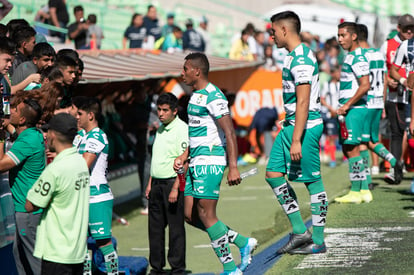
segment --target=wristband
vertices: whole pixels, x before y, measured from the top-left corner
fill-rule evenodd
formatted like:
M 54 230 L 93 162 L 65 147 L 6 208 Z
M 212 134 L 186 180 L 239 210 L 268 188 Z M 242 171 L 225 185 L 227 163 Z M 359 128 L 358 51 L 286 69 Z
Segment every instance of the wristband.
M 399 83 L 402 85 L 404 85 L 404 83 L 408 80 L 406 78 L 402 77 L 399 79 Z
M 171 191 L 175 191 L 178 192 L 178 189 L 176 188 L 172 188 Z

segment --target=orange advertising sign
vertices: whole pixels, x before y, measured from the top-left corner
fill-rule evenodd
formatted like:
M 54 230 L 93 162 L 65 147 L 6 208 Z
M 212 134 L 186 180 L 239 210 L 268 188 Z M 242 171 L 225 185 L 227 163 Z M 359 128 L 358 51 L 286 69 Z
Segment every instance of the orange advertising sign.
M 259 69 L 254 72 L 251 75 L 242 85 L 236 95 L 235 102 L 232 108 L 232 114 L 234 119 L 238 125 L 248 127 L 251 123 L 254 116 L 257 110 L 263 107 L 276 107 L 279 114 L 284 112 L 283 106 L 282 87 L 282 75 L 281 71 L 274 72 Z

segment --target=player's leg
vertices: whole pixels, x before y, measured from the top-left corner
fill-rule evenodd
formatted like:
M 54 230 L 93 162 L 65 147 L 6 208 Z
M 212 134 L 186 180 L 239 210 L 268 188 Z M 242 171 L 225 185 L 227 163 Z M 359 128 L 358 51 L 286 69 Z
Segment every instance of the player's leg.
M 149 260 L 153 274 L 162 273 L 166 263 L 165 258 L 165 229 L 167 225 L 166 219 L 167 217 L 166 210 L 168 202 L 168 186 L 163 180 L 153 179 L 149 196 L 148 205 L 149 210 L 148 217 L 148 231 L 149 247 L 150 251 L 149 256 Z
M 290 146 L 291 136 L 293 132 L 293 126 L 289 125 L 284 127 L 277 136 L 271 151 L 269 161 L 266 170 L 266 181 L 270 186 L 288 218 L 292 226 L 292 230 L 293 232 L 290 239 L 283 247 L 278 250 L 278 253 L 285 253 L 292 249 L 299 247 L 311 239 L 311 235 L 304 224 L 296 198 L 296 196 L 293 190 L 289 185 L 284 175 L 287 173 L 287 165 L 291 165 L 289 148 Z M 317 152 L 317 156 L 319 157 L 319 152 Z
M 361 199 L 360 195 L 361 185 L 362 181 L 365 180 L 366 175 L 362 158 L 360 155 L 359 145 L 361 142 L 361 138 L 363 129 L 363 125 L 360 118 L 365 117 L 366 113 L 366 108 L 361 108 L 359 109 L 351 109 L 345 117 L 346 126 L 348 130 L 348 137 L 346 140 L 340 139 L 344 155 L 348 158 L 349 171 L 349 175 L 351 183 L 351 188 L 350 192 L 346 195 L 341 197 L 335 198 L 335 202 L 346 203 L 361 203 Z
M 397 159 L 388 151 L 384 145 L 379 142 L 379 134 L 380 122 L 382 111 L 382 109 L 373 109 L 369 111 L 373 112 L 372 113 L 372 122 L 371 135 L 371 139 L 368 145 L 370 150 L 372 150 L 374 153 L 390 163 L 393 168 L 397 165 Z M 394 183 L 395 181 L 394 173 L 392 173 L 387 176 L 386 174 L 386 181 L 389 182 Z M 392 177 L 387 177 L 390 176 Z
M 227 226 L 223 222 L 219 220 L 216 214 L 216 209 L 219 196 L 221 182 L 225 167 L 220 165 L 199 165 L 194 167 L 190 167 L 190 174 L 193 180 L 193 189 L 194 205 L 197 209 L 198 217 L 206 229 L 211 241 L 211 244 L 218 258 L 222 264 L 225 273 L 239 271 L 235 264 L 229 245 L 229 239 L 227 234 L 228 230 Z
M 320 161 L 318 153 L 317 155 L 319 142 L 322 132 L 322 124 L 305 130 L 302 139 L 302 156 L 300 169 L 301 173 L 297 180 L 305 183 L 310 195 L 310 199 L 313 229 L 312 238 L 309 242 L 302 245 L 301 247 L 288 251 L 291 254 L 309 254 L 322 253 L 326 252 L 326 246 L 324 240 L 324 230 L 326 221 L 328 206 L 328 198 L 321 178 Z
M 90 203 L 89 224 L 90 232 L 92 237 L 96 240 L 96 244 L 99 250 L 103 253 L 107 274 L 111 275 L 114 274 L 118 274 L 118 256 L 116 251 L 111 240 L 112 235 L 111 234 L 112 214 L 113 204 L 113 200 L 109 200 L 96 203 Z

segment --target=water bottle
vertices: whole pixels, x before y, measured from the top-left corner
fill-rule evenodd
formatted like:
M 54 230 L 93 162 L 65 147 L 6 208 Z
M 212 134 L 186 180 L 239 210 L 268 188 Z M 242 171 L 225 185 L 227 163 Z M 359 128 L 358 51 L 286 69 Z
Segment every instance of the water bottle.
M 338 118 L 340 129 L 341 138 L 344 140 L 346 140 L 348 137 L 348 132 L 345 121 L 345 117 L 343 115 L 339 115 Z
M 184 167 L 182 167 L 177 170 L 177 175 L 179 179 L 179 189 L 180 191 L 184 191 L 185 189 L 186 181 L 185 176 L 185 172 Z

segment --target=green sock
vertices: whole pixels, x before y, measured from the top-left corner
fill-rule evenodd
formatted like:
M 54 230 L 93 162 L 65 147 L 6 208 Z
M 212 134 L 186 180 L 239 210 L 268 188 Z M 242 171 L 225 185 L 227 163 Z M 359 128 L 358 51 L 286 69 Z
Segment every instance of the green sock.
M 104 255 L 106 270 L 108 275 L 117 274 L 118 274 L 118 257 L 113 245 L 114 244 L 108 244 L 110 245 L 106 245 L 99 248 L 103 254 Z
M 328 199 L 322 181 L 318 181 L 307 185 L 308 190 L 311 197 L 311 204 L 312 222 L 313 228 L 312 239 L 315 244 L 320 245 L 324 243 L 324 230 L 326 222 L 328 206 Z
M 236 267 L 231 252 L 228 239 L 228 235 L 226 234 L 227 230 L 227 226 L 220 221 L 219 221 L 212 226 L 206 229 L 211 241 L 211 244 L 216 254 L 223 266 L 224 271 L 233 271 Z
M 276 178 L 266 178 L 266 180 L 273 190 L 280 204 L 287 215 L 291 223 L 293 232 L 295 234 L 300 234 L 304 233 L 307 229 L 305 225 L 301 216 L 299 206 L 295 198 L 294 199 L 295 195 L 289 189 L 289 185 L 284 177 L 280 177 Z
M 349 158 L 349 173 L 351 184 L 351 191 L 360 192 L 361 188 L 361 181 L 365 179 L 364 175 L 365 175 L 364 171 L 364 167 L 361 155 L 357 157 Z
M 248 242 L 248 238 L 240 234 L 229 227 L 227 226 L 228 231 L 227 232 L 229 243 L 232 243 L 236 245 L 239 249 L 244 247 L 247 243 Z
M 368 150 L 362 150 L 364 151 L 360 151 L 360 155 L 362 158 L 364 167 L 365 175 L 365 180 L 362 180 L 361 185 L 361 190 L 369 190 L 369 185 L 372 181 L 369 166 L 370 168 L 369 161 L 369 154 Z
M 384 145 L 380 143 L 381 144 L 379 144 L 375 146 L 373 151 L 382 158 L 386 160 L 390 163 L 392 167 L 396 167 L 395 166 L 397 162 L 397 159 L 386 149 Z

